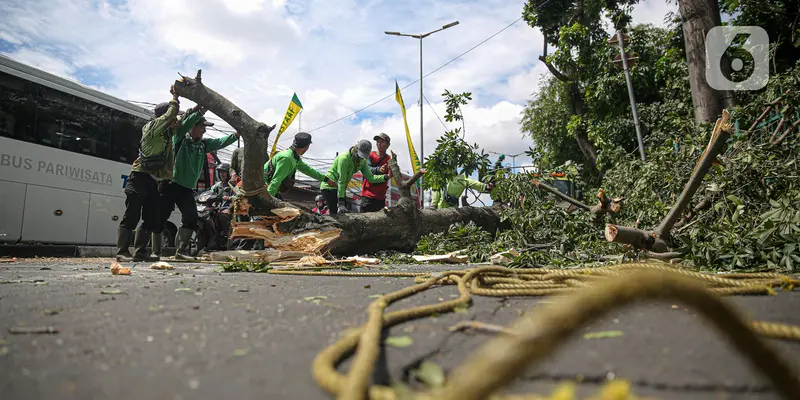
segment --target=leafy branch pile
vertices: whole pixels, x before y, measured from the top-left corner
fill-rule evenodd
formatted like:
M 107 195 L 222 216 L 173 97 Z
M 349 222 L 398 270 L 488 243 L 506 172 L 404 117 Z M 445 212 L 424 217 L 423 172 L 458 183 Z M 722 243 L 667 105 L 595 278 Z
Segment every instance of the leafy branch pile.
M 524 111 L 521 130 L 534 141 L 528 154 L 542 173 L 567 169 L 578 164 L 584 191 L 583 202 L 592 206 L 601 187 L 609 196 L 625 198 L 621 212 L 613 216 L 615 224 L 646 229 L 654 228 L 672 207 L 709 142 L 712 126 L 708 124 L 695 125 L 682 30 L 678 22 L 665 29 L 642 25 L 629 29 L 628 51 L 640 56 L 631 72 L 645 138 L 646 162 L 640 161 L 623 73 L 610 62 L 617 50 L 606 43 L 607 37 L 598 21 L 604 8 L 624 26 L 626 2 L 602 4 L 584 1 L 566 1 L 538 9 L 525 7 L 526 22 L 543 30 L 546 44 L 557 49 L 543 59 L 551 73 Z M 798 60 L 800 41 L 787 25 L 770 24 L 770 19 L 792 19 L 795 15 L 771 15 L 792 8 L 780 1 L 777 8 L 764 4 L 723 1 L 722 10 L 736 13 L 733 24 L 763 26 L 776 41 L 770 45 L 771 78 L 766 88 L 756 92 L 736 92 L 736 107 L 729 107 L 735 126 L 725 152 L 720 155 L 672 233 L 673 244 L 685 263 L 707 269 L 740 269 L 765 268 L 794 271 L 800 262 L 800 137 L 795 121 L 800 120 L 800 66 Z M 440 253 L 467 248 L 474 261 L 485 261 L 489 254 L 514 248 L 525 253 L 514 263 L 520 266 L 577 264 L 647 256 L 646 252 L 605 240 L 603 230 L 610 216 L 598 217 L 583 211 L 571 211 L 532 184 L 532 174 L 496 175 L 498 185 L 492 193 L 493 200 L 504 205 L 502 216 L 513 228 L 499 232 L 491 243 L 484 232 L 468 225 L 454 225 L 448 233 L 423 237 L 417 252 Z M 461 137 L 445 134 L 439 144 L 441 155 Z M 767 105 L 782 98 L 751 133 L 747 129 L 759 118 Z M 427 165 L 432 172 L 442 160 L 430 158 Z M 463 148 L 459 158 L 470 159 L 467 149 Z

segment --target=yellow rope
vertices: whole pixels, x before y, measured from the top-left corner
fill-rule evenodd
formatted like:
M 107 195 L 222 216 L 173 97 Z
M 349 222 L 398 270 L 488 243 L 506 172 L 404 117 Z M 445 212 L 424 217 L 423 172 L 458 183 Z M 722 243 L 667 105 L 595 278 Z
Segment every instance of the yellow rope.
M 551 397 L 536 395 L 491 395 L 493 391 L 531 363 L 542 358 L 583 325 L 616 307 L 641 299 L 668 299 L 686 303 L 722 329 L 735 346 L 769 377 L 782 395 L 800 399 L 800 385 L 786 363 L 756 335 L 781 339 L 800 340 L 800 327 L 763 321 L 745 322 L 730 305 L 723 302 L 719 296 L 747 294 L 756 295 L 775 294 L 774 286 L 793 288 L 797 281 L 792 277 L 769 273 L 743 274 L 705 274 L 674 266 L 650 263 L 635 263 L 603 268 L 585 268 L 568 270 L 546 269 L 512 269 L 496 266 L 438 272 L 353 272 L 343 271 L 269 270 L 271 274 L 367 277 L 414 277 L 417 284 L 382 296 L 368 306 L 368 321 L 364 326 L 347 331 L 341 339 L 321 351 L 313 362 L 312 373 L 315 380 L 324 390 L 341 399 L 396 399 L 394 388 L 378 385 L 369 386 L 369 378 L 379 353 L 381 332 L 390 327 L 409 320 L 452 311 L 457 307 L 468 305 L 472 295 L 493 296 L 534 296 L 563 295 L 553 310 L 541 311 L 542 317 L 531 317 L 539 322 L 531 325 L 529 316 L 521 319 L 514 331 L 523 332 L 512 342 L 502 342 L 503 350 L 482 350 L 475 353 L 472 359 L 454 371 L 446 387 L 440 391 L 414 394 L 421 399 L 447 398 L 458 399 L 486 398 L 502 400 L 546 399 Z M 427 290 L 435 285 L 457 285 L 459 297 L 453 300 L 385 313 L 385 308 L 393 302 Z M 356 348 L 355 358 L 348 376 L 343 376 L 335 367 Z M 753 344 L 751 349 L 742 348 L 744 343 Z

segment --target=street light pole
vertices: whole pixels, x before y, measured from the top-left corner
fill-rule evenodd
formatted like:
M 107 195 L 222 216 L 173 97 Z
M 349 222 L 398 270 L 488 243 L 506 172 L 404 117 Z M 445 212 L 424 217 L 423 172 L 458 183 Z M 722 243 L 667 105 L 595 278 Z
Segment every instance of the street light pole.
M 615 41 L 613 37 L 609 42 L 611 44 L 615 44 L 619 47 L 620 55 L 619 57 L 622 64 L 626 80 L 626 83 L 630 101 L 639 148 L 641 160 L 646 162 L 646 157 L 644 149 L 643 138 L 640 124 L 638 114 L 630 73 L 629 61 L 634 61 L 637 57 L 630 57 L 630 55 L 626 55 L 624 47 L 628 39 L 626 34 L 625 36 L 621 29 L 617 29 Z
M 421 164 L 424 159 L 424 133 L 423 106 L 424 102 L 423 87 L 423 66 L 422 39 L 434 33 L 441 31 L 459 24 L 458 20 L 445 25 L 438 29 L 422 34 L 404 34 L 399 32 L 389 31 L 384 32 L 388 35 L 412 37 L 419 40 L 419 44 L 420 60 L 419 64 L 420 70 L 420 76 L 419 80 L 420 90 L 419 104 L 420 116 L 420 155 L 419 160 Z M 420 203 L 423 208 L 425 203 L 424 192 L 422 188 L 422 184 L 424 177 L 419 178 L 420 186 Z

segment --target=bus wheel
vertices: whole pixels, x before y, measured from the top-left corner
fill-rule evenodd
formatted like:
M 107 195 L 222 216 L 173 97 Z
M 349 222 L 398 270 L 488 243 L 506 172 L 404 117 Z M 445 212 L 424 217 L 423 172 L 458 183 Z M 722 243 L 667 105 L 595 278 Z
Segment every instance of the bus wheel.
M 171 247 L 169 248 L 175 247 L 175 241 L 177 233 L 177 228 L 173 225 L 171 223 L 167 223 L 162 233 L 162 246 L 165 247 Z

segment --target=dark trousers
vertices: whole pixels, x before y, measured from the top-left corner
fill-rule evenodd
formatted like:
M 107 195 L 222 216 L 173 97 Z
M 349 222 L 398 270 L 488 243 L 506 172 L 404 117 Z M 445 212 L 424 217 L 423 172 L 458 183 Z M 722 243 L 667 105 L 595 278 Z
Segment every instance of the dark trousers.
M 120 223 L 120 227 L 130 230 L 135 230 L 141 218 L 142 222 L 142 229 L 152 232 L 159 231 L 161 224 L 161 201 L 158 189 L 158 183 L 153 177 L 146 173 L 136 172 L 131 172 L 126 184 L 125 191 L 126 196 L 125 203 L 126 208 L 122 219 Z
M 182 186 L 173 182 L 164 185 L 161 193 L 162 205 L 162 220 L 161 227 L 162 231 L 175 206 L 180 210 L 181 216 L 182 227 L 192 230 L 196 230 L 199 217 L 198 217 L 195 199 L 193 190 Z
M 374 212 L 379 211 L 385 207 L 385 199 L 377 199 L 366 197 L 361 197 L 361 212 Z
M 322 189 L 321 193 L 325 201 L 331 215 L 335 215 L 338 214 L 338 204 L 339 200 L 338 195 L 338 191 L 335 189 Z

